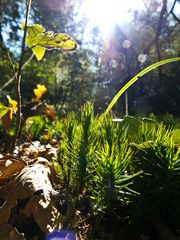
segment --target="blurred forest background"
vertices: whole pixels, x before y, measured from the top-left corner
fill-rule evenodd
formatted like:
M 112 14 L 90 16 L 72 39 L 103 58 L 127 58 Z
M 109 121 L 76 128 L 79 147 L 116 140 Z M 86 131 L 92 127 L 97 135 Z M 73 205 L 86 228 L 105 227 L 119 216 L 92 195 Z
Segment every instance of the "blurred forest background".
M 127 14 L 122 15 L 122 21 L 115 24 L 105 31 L 98 22 L 94 24 L 83 10 L 84 0 L 40 0 L 32 2 L 29 24 L 35 23 L 43 25 L 47 31 L 62 32 L 66 32 L 76 40 L 78 44 L 78 49 L 71 53 L 58 51 L 60 50 L 47 51 L 42 61 L 38 62 L 32 55 L 32 50 L 26 51 L 22 77 L 22 95 L 23 103 L 28 102 L 32 97 L 32 93 L 37 83 L 43 84 L 47 87 L 48 91 L 45 96 L 48 103 L 54 105 L 59 115 L 63 115 L 70 111 L 79 111 L 81 106 L 87 101 L 94 102 L 96 113 L 102 113 L 120 88 L 132 77 L 141 70 L 151 64 L 157 61 L 172 57 L 180 56 L 180 0 L 141 0 L 143 7 L 132 8 L 130 3 L 128 9 Z M 163 114 L 167 113 L 175 115 L 179 115 L 180 111 L 180 81 L 179 72 L 180 68 L 179 63 L 173 63 L 164 66 L 153 71 L 145 76 L 132 86 L 124 96 L 117 103 L 113 111 L 123 114 L 147 114 L 152 113 L 159 114 Z M 25 10 L 23 0 L 0 0 L 0 96 L 0 102 L 7 102 L 6 95 L 9 95 L 16 100 L 13 68 L 8 56 L 9 54 L 14 64 L 20 58 L 20 50 L 22 35 L 21 25 L 24 21 Z M 129 0 L 125 1 L 119 0 L 119 14 L 121 14 L 121 6 L 128 4 Z M 111 18 L 111 14 L 107 14 L 105 26 Z M 100 18 L 104 7 L 102 3 L 101 9 L 98 9 Z

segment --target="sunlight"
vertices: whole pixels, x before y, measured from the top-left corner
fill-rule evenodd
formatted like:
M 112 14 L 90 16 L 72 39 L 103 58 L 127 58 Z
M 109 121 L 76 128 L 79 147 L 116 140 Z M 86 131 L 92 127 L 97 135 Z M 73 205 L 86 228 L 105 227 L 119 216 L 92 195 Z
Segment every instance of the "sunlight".
M 92 26 L 97 26 L 100 28 L 101 32 L 107 32 L 111 30 L 115 24 L 118 24 L 123 23 L 130 17 L 129 14 L 131 10 L 133 10 L 143 8 L 143 1 L 139 0 L 128 0 L 124 1 L 120 0 L 84 0 L 83 6 L 83 11 L 85 15 L 89 21 Z

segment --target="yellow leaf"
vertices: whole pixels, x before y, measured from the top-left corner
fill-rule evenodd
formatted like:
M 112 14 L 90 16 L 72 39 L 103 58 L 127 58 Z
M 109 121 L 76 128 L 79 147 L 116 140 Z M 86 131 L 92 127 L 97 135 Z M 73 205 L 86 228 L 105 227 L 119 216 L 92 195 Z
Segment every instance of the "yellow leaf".
M 7 96 L 8 102 L 8 106 L 4 108 L 6 108 L 6 109 L 5 113 L 2 115 L 1 119 L 4 133 L 7 135 L 9 132 L 11 124 L 12 116 L 13 118 L 13 112 L 14 114 L 17 110 L 17 103 L 18 105 L 17 101 L 16 101 L 12 99 L 11 98 L 8 94 Z
M 34 92 L 35 98 L 32 100 L 36 101 L 40 101 L 39 100 L 43 95 L 46 91 L 47 93 L 47 87 L 46 89 L 45 85 L 43 85 L 37 84 L 37 88 L 35 90 L 34 88 Z
M 33 51 L 38 61 L 40 61 L 43 57 L 45 53 L 45 48 L 38 46 L 36 46 L 32 48 Z
M 59 49 L 57 48 L 62 49 L 68 51 L 72 51 L 76 49 L 77 48 L 77 44 L 71 37 L 64 33 L 58 33 L 54 34 L 53 38 L 46 43 L 45 48 L 46 46 L 48 50 L 55 49 Z
M 65 33 L 55 33 L 51 31 L 46 32 L 44 27 L 42 25 L 36 24 L 32 24 L 34 25 L 28 25 L 27 28 L 26 44 L 27 44 L 29 48 L 31 48 L 35 55 L 38 61 L 40 61 L 43 57 L 45 53 L 45 50 L 61 49 L 62 50 L 68 51 L 72 51 L 76 49 L 77 48 L 77 44 L 75 40 Z M 24 25 L 23 23 L 22 28 L 24 31 Z
M 0 120 L 1 118 L 8 110 L 8 109 L 5 105 L 0 102 Z
M 16 112 L 17 110 L 17 104 L 18 104 L 16 100 L 10 99 L 12 98 L 8 95 L 7 94 L 8 104 L 8 108 L 12 109 L 13 112 Z

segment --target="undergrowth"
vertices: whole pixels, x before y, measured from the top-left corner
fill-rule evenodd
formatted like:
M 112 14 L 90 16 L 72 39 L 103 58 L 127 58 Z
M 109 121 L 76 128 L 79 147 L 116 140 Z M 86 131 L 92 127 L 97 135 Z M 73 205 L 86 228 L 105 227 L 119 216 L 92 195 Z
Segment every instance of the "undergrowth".
M 80 239 L 138 239 L 142 236 L 148 236 L 154 239 L 175 239 L 178 235 L 180 227 L 180 213 L 179 209 L 180 189 L 180 140 L 178 135 L 179 129 L 177 120 L 170 119 L 174 124 L 164 123 L 164 121 L 158 122 L 156 116 L 151 116 L 148 118 L 126 116 L 122 119 L 114 121 L 111 114 L 95 116 L 92 105 L 88 103 L 81 109 L 81 115 L 76 115 L 72 112 L 65 118 L 60 119 L 56 118 L 53 123 L 47 119 L 49 118 L 36 116 L 28 119 L 22 130 L 22 140 L 39 140 L 43 143 L 55 143 L 58 150 L 58 157 L 52 163 L 56 171 L 58 180 L 55 187 L 64 197 L 63 201 L 66 202 L 65 215 L 67 219 L 66 224 L 64 227 L 74 229 Z M 168 231 L 167 238 L 163 237 L 163 233 Z

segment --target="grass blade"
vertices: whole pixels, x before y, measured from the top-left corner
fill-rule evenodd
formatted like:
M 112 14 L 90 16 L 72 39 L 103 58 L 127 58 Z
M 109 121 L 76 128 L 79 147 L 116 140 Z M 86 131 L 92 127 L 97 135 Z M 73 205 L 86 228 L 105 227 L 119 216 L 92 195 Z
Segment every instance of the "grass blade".
M 162 65 L 173 62 L 178 61 L 180 61 L 180 57 L 175 57 L 177 58 L 171 58 L 160 61 L 153 64 L 147 67 L 141 71 L 130 80 L 129 81 L 124 87 L 122 87 L 112 100 L 108 106 L 104 114 L 106 115 L 112 108 L 123 93 L 132 85 L 141 77 L 150 71 Z

